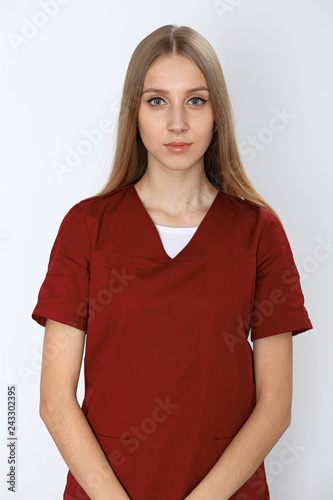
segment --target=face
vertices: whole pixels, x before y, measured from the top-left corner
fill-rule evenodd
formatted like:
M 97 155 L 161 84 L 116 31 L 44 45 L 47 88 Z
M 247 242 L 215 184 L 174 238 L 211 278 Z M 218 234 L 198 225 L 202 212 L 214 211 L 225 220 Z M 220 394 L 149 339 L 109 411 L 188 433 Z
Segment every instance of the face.
M 159 58 L 152 63 L 147 72 L 145 77 L 138 115 L 138 125 L 142 141 L 147 150 L 148 156 L 148 168 L 157 166 L 175 170 L 191 168 L 204 168 L 204 160 L 203 156 L 211 142 L 214 130 L 214 114 L 207 83 L 204 75 L 195 63 L 187 57 L 178 55 L 167 55 Z M 191 144 L 182 150 L 171 149 L 165 145 L 173 142 L 185 142 Z

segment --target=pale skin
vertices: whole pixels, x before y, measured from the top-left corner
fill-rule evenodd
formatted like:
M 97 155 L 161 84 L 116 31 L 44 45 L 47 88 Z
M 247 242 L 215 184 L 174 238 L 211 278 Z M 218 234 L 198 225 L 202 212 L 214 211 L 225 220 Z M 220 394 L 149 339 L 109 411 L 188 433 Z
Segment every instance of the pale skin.
M 290 424 L 291 420 L 292 390 L 292 332 L 288 332 L 259 339 L 253 342 L 256 397 L 256 405 L 250 416 L 238 432 L 212 469 L 184 500 L 228 500 L 253 474 Z
M 210 183 L 204 171 L 204 154 L 211 142 L 214 125 L 214 114 L 208 90 L 187 91 L 191 89 L 208 86 L 205 77 L 193 62 L 182 56 L 164 56 L 152 64 L 146 75 L 143 90 L 150 88 L 167 90 L 169 93 L 151 91 L 143 94 L 139 109 L 138 120 L 139 131 L 148 154 L 147 170 L 135 187 L 149 215 L 156 224 L 179 227 L 198 226 L 204 217 L 218 191 Z M 70 470 L 84 490 L 92 500 L 125 500 L 130 498 L 116 477 L 78 403 L 76 395 L 85 339 L 85 332 L 64 324 L 48 319 L 45 328 L 41 382 L 40 414 Z M 253 341 L 255 380 L 257 399 L 255 408 L 215 465 L 196 487 L 187 495 L 185 500 L 228 500 L 253 474 L 290 424 L 292 397 L 292 332 L 286 332 Z M 169 151 L 164 145 L 173 141 L 182 141 L 192 143 L 187 152 L 177 153 Z M 154 97 L 154 107 L 146 102 Z M 208 101 L 203 104 L 198 98 Z
M 71 472 L 87 494 L 93 500 L 126 500 L 130 499 L 114 473 L 108 461 L 78 403 L 76 395 L 83 353 L 85 338 L 85 332 L 61 323 L 47 319 L 45 328 L 40 389 L 40 415 Z

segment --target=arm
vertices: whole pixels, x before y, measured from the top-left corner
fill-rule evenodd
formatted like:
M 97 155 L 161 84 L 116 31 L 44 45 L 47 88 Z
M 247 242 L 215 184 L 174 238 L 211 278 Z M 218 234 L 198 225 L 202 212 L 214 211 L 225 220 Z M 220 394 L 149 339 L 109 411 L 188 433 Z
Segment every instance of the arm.
M 101 447 L 80 407 L 76 398 L 76 394 L 82 359 L 85 336 L 84 332 L 73 327 L 51 320 L 47 319 L 44 339 L 40 393 L 40 415 L 70 470 L 76 479 L 92 500 L 128 500 L 129 498 L 111 467 Z
M 254 410 L 216 463 L 209 472 L 189 495 L 184 500 L 228 500 L 254 473 L 290 424 L 291 418 L 292 390 L 292 332 L 280 334 L 253 341 L 255 379 L 257 400 Z

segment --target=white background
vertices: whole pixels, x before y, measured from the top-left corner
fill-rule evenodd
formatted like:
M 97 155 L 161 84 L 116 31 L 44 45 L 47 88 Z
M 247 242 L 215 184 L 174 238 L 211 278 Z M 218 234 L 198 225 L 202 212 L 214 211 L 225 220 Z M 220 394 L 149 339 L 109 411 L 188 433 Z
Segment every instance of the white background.
M 107 177 L 114 149 L 115 131 L 123 83 L 129 59 L 138 43 L 156 28 L 171 23 L 188 25 L 203 34 L 215 49 L 221 62 L 234 110 L 238 142 L 246 171 L 257 190 L 279 213 L 288 236 L 299 272 L 307 309 L 314 328 L 294 338 L 294 391 L 292 424 L 265 460 L 272 500 L 331 500 L 333 496 L 332 451 L 332 385 L 333 381 L 332 298 L 333 259 L 332 232 L 332 87 L 332 41 L 333 2 L 326 0 L 227 0 L 218 4 L 204 0 L 158 0 L 115 2 L 103 0 L 59 1 L 57 14 L 41 17 L 42 7 L 57 0 L 8 0 L 2 2 L 2 166 L 1 193 L 2 207 L 1 236 L 2 258 L 1 325 L 1 499 L 36 500 L 58 500 L 62 498 L 67 472 L 67 467 L 39 415 L 40 364 L 44 329 L 30 318 L 46 271 L 51 248 L 63 216 L 77 201 L 97 193 Z M 6 387 L 17 383 L 18 408 L 17 491 L 15 495 L 6 491 L 7 458 Z M 100 144 L 91 145 L 89 154 L 77 156 L 77 164 L 62 176 L 56 175 L 55 164 L 65 164 L 68 150 L 77 150 L 85 134 L 100 126 L 101 120 L 109 120 L 111 125 Z M 268 131 L 273 116 L 284 110 L 289 116 L 278 133 Z M 249 151 L 250 137 L 257 139 L 260 149 Z M 81 374 L 78 399 L 82 402 L 83 387 Z M 33 32 L 31 22 L 39 25 Z

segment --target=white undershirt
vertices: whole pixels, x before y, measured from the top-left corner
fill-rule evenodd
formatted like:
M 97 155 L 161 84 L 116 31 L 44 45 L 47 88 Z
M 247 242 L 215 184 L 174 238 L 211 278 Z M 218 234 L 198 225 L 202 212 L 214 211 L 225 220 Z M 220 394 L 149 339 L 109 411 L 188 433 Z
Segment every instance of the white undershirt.
M 167 254 L 172 258 L 174 258 L 188 243 L 194 234 L 198 227 L 199 226 L 191 227 L 172 227 L 155 224 L 160 236 L 162 243 Z

